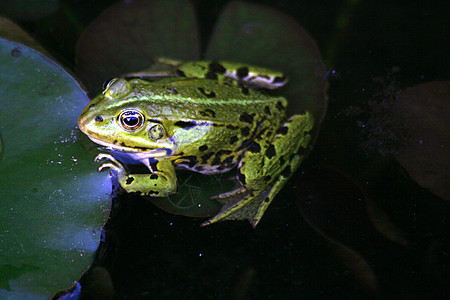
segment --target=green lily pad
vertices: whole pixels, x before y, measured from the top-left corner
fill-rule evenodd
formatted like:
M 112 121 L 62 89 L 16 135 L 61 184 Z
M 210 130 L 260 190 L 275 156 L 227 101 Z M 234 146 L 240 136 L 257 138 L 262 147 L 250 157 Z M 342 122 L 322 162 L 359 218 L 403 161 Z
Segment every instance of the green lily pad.
M 315 133 L 325 114 L 327 103 L 327 81 L 325 77 L 325 69 L 316 43 L 301 26 L 288 16 L 278 11 L 265 6 L 237 1 L 228 4 L 223 10 L 220 15 L 204 57 L 208 59 L 223 59 L 247 62 L 252 64 L 264 66 L 285 72 L 289 78 L 288 84 L 279 92 L 289 100 L 289 110 L 291 114 L 307 111 L 311 111 L 315 119 Z
M 41 298 L 46 299 L 57 291 L 69 287 L 88 267 L 98 246 L 102 227 L 108 215 L 109 209 L 110 180 L 105 174 L 97 173 L 92 167 L 92 156 L 79 141 L 80 133 L 76 128 L 77 117 L 88 101 L 85 93 L 69 73 L 51 59 L 31 48 L 15 41 L 11 35 L 6 39 L 0 37 L 0 95 L 0 133 L 3 144 L 0 168 L 0 299 Z
M 409 138 L 405 145 L 400 148 L 395 156 L 397 160 L 408 172 L 411 177 L 420 185 L 443 199 L 450 200 L 450 157 L 448 151 L 450 136 L 450 116 L 448 106 L 450 102 L 450 81 L 442 82 L 431 82 L 418 85 L 404 90 L 394 104 L 393 110 L 401 120 L 405 127 Z
M 197 32 L 197 26 L 194 11 L 190 2 L 181 0 L 171 1 L 158 0 L 156 1 L 126 1 L 118 2 L 103 12 L 86 30 L 78 42 L 76 52 L 76 71 L 91 92 L 99 93 L 104 81 L 113 77 L 118 77 L 122 74 L 142 70 L 153 64 L 155 56 L 171 56 L 181 59 L 199 59 L 199 38 Z

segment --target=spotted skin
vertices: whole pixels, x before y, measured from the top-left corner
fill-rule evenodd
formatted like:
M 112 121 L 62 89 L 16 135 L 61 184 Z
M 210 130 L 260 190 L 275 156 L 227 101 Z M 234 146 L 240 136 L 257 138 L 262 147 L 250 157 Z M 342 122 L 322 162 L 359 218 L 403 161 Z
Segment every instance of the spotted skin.
M 154 165 L 152 174 L 128 174 L 125 172 L 126 168 L 122 163 L 117 160 L 110 154 L 101 153 L 96 157 L 95 161 L 100 161 L 109 160 L 99 167 L 99 171 L 105 168 L 109 168 L 114 170 L 117 172 L 119 183 L 122 187 L 126 187 L 127 192 L 132 193 L 136 193 L 141 195 L 156 196 L 167 196 L 175 191 L 177 187 L 176 177 L 174 165 L 169 160 L 161 160 Z M 152 182 L 148 185 L 148 178 Z M 162 172 L 159 170 L 165 170 Z
M 128 192 L 151 197 L 165 197 L 177 191 L 176 169 L 184 169 L 209 175 L 226 172 L 237 167 L 237 181 L 241 186 L 234 190 L 213 197 L 223 204 L 221 211 L 202 225 L 208 225 L 218 221 L 248 219 L 253 226 L 257 225 L 269 205 L 299 166 L 305 155 L 314 121 L 310 113 L 299 114 L 286 119 L 287 100 L 282 97 L 273 97 L 256 89 L 272 89 L 283 85 L 288 81 L 283 74 L 267 69 L 234 62 L 208 61 L 182 62 L 164 59 L 160 61 L 176 68 L 172 75 L 155 81 L 115 79 L 109 83 L 104 92 L 93 100 L 82 113 L 78 121 L 79 128 L 95 142 L 121 152 L 147 167 L 150 174 L 136 174 L 128 172 L 127 166 L 109 154 L 100 154 L 96 159 L 104 162 L 98 170 L 109 168 L 116 171 L 120 186 Z M 119 117 L 127 110 L 124 118 Z
M 294 153 L 298 153 L 307 148 L 310 140 L 310 136 L 309 132 L 312 128 L 310 121 L 311 115 L 308 113 L 304 115 L 295 115 L 289 119 L 290 120 L 282 125 L 289 129 L 285 134 L 276 133 L 270 140 L 263 137 L 257 141 L 260 145 L 259 151 L 247 151 L 238 166 L 240 174 L 238 178 L 241 182 L 247 191 L 253 191 L 238 201 L 227 201 L 237 195 L 243 193 L 242 189 L 238 189 L 220 195 L 214 198 L 221 200 L 224 205 L 221 211 L 215 216 L 203 224 L 205 226 L 220 220 L 232 220 L 241 218 L 241 208 L 248 205 L 253 201 L 260 201 L 260 203 L 255 213 L 248 218 L 250 222 L 254 227 L 258 224 L 267 208 L 292 175 L 298 168 L 304 156 L 300 154 L 295 154 L 288 160 L 278 158 Z M 271 186 L 267 187 L 267 182 L 273 178 L 278 178 Z M 286 143 L 293 140 L 297 143 Z M 265 198 L 261 203 L 261 197 Z
M 237 62 L 225 61 L 193 61 L 185 62 L 164 58 L 158 58 L 158 62 L 167 64 L 177 68 L 176 72 L 179 76 L 200 78 L 217 79 L 232 84 L 239 83 L 243 83 L 253 88 L 258 88 L 275 89 L 285 85 L 288 79 L 283 73 L 257 66 Z M 242 91 L 245 95 L 245 89 L 248 93 L 248 88 L 244 87 Z M 227 80 L 224 78 L 232 79 L 232 81 Z

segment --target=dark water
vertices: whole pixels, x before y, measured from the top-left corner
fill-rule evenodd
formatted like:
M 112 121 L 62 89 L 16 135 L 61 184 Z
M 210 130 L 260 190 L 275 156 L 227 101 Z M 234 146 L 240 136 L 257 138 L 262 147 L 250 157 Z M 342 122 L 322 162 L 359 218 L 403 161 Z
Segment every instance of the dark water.
M 448 24 L 449 6 L 445 1 L 361 1 L 354 5 L 343 1 L 258 1 L 288 14 L 305 27 L 318 44 L 330 73 L 329 108 L 314 150 L 294 177 L 273 203 L 255 231 L 245 222 L 225 222 L 202 228 L 198 227 L 204 220 L 168 214 L 149 203 L 135 198 L 117 200 L 110 220 L 105 228 L 105 241 L 99 250 L 96 263 L 108 271 L 112 280 L 117 299 L 194 299 L 213 298 L 226 299 L 363 298 L 367 297 L 412 299 L 433 297 L 442 298 L 449 292 L 449 212 L 449 203 L 420 186 L 395 159 L 395 154 L 408 134 L 397 130 L 384 117 L 402 89 L 429 81 L 448 80 L 449 62 Z M 64 43 L 59 43 L 49 28 L 36 21 L 22 24 L 45 45 L 71 65 L 76 34 Z M 98 15 L 111 1 L 63 1 L 67 8 L 75 11 L 82 28 Z M 205 41 L 221 7 L 229 1 L 192 1 L 204 17 L 201 21 L 202 34 Z M 61 26 L 53 30 L 63 30 L 68 21 L 56 20 Z M 338 20 L 342 20 L 346 25 L 340 29 Z

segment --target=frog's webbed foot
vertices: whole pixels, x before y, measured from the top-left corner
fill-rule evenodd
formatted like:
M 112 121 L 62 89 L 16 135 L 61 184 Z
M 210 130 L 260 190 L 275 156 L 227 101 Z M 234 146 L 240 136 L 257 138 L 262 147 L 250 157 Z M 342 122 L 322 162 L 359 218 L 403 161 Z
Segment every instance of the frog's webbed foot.
M 206 226 L 220 221 L 231 220 L 242 220 L 247 219 L 252 225 L 254 228 L 258 224 L 266 208 L 265 202 L 270 189 L 263 191 L 250 191 L 244 188 L 240 188 L 230 192 L 215 196 L 213 198 L 218 200 L 223 205 L 218 214 L 201 224 L 201 226 Z M 261 211 L 262 206 L 265 208 Z

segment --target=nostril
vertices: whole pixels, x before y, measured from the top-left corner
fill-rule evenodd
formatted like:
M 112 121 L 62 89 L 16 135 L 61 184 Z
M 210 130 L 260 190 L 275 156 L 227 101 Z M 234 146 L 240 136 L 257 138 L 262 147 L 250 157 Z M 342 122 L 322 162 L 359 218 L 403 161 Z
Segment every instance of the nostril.
M 104 119 L 100 116 L 96 116 L 95 119 L 95 121 L 100 122 L 104 121 L 102 120 Z

